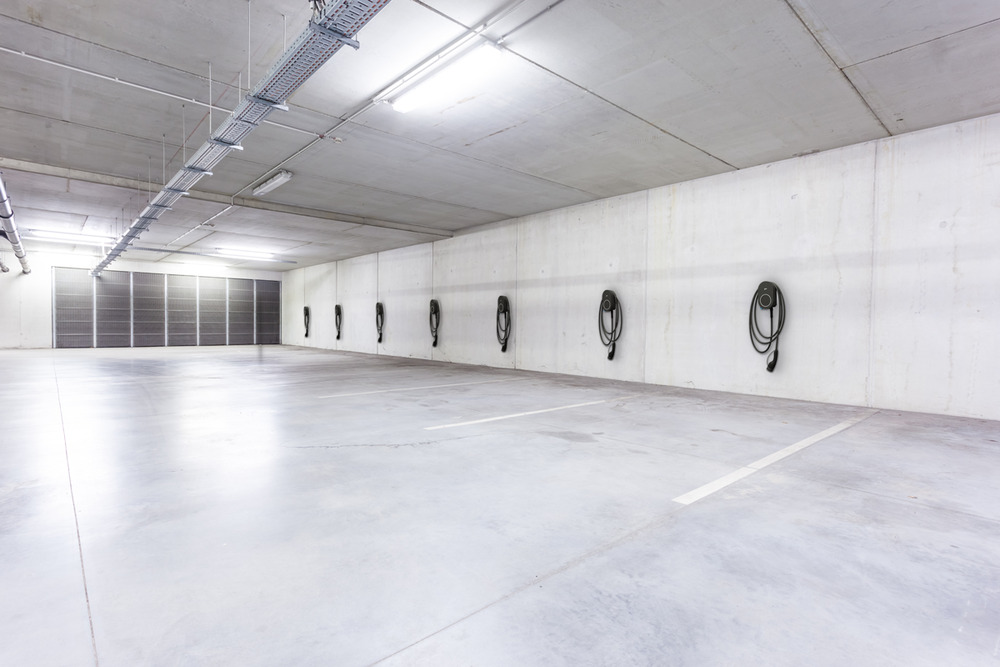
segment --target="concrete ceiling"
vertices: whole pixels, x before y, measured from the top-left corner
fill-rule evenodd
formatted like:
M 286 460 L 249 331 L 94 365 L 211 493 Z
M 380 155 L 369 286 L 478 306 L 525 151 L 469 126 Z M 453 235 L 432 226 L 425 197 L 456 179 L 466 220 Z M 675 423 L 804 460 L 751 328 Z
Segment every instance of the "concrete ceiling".
M 992 63 L 1000 62 L 1000 4 L 992 0 L 526 0 L 394 0 L 358 34 L 361 50 L 343 49 L 289 99 L 289 112 L 275 113 L 185 199 L 144 233 L 136 246 L 212 254 L 219 248 L 269 251 L 288 263 L 245 262 L 246 267 L 283 270 L 444 238 L 469 227 L 999 112 L 1000 88 Z M 122 0 L 6 0 L 0 8 L 0 163 L 28 252 L 48 247 L 25 230 L 42 229 L 118 235 L 162 185 L 236 104 L 249 79 L 254 84 L 305 26 L 311 11 L 304 0 L 178 0 L 146 4 Z M 507 47 L 497 71 L 483 72 L 456 100 L 404 114 L 370 100 L 443 47 L 486 23 L 483 34 Z M 289 183 L 258 199 L 250 190 L 281 167 L 295 174 Z M 185 256 L 129 249 L 124 258 L 174 262 Z

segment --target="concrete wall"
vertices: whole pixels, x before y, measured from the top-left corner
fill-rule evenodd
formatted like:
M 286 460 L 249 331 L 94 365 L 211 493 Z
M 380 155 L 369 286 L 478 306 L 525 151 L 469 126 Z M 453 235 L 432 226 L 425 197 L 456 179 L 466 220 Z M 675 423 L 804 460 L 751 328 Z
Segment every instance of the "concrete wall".
M 329 349 L 337 349 L 334 309 L 337 297 L 337 266 L 335 263 L 310 267 L 285 273 L 282 282 L 282 340 L 283 344 Z M 305 321 L 303 307 L 309 307 L 310 311 L 309 338 L 306 337 Z
M 648 247 L 649 324 L 646 343 L 646 380 L 653 383 L 859 405 L 866 404 L 867 366 L 870 324 L 872 186 L 876 145 L 870 143 L 651 191 L 650 196 L 650 241 Z M 749 339 L 748 325 L 750 302 L 759 283 L 764 280 L 776 282 L 784 293 L 788 312 L 775 373 L 766 373 L 766 358 L 753 352 Z
M 374 254 L 343 261 L 337 263 L 337 302 L 343 306 L 342 336 L 336 349 L 368 353 L 373 354 L 377 352 L 377 335 L 375 323 L 375 304 L 378 299 L 378 256 Z M 283 289 L 283 300 L 286 295 Z
M 42 252 L 34 249 L 27 243 L 28 259 L 32 272 L 27 275 L 22 274 L 20 264 L 6 246 L 4 261 L 11 269 L 9 273 L 0 273 L 0 348 L 48 348 L 53 346 L 52 331 L 53 327 L 52 318 L 53 267 L 82 268 L 91 269 L 100 259 L 85 255 Z M 122 259 L 115 262 L 108 270 L 224 277 L 282 280 L 282 274 L 276 272 L 233 269 L 214 264 L 179 264 L 130 261 Z
M 901 137 L 878 145 L 877 204 L 874 227 L 874 262 L 877 268 L 872 286 L 871 401 L 878 406 L 1000 419 L 1000 187 L 1000 115 Z
M 514 369 L 520 316 L 513 318 L 507 351 L 503 353 L 496 337 L 495 318 L 498 296 L 507 296 L 514 311 L 518 312 L 517 263 L 518 225 L 504 224 L 433 244 L 434 295 L 443 305 L 438 347 L 433 352 L 433 359 L 457 363 L 478 364 Z
M 644 355 L 646 280 L 647 193 L 643 192 L 523 218 L 518 225 L 517 267 L 518 303 L 515 313 L 518 323 L 519 340 L 516 349 L 518 368 L 637 381 L 644 380 Z M 600 340 L 598 318 L 602 294 L 607 288 L 615 291 L 623 310 L 623 326 L 613 362 L 607 359 L 608 352 Z
M 337 267 L 335 263 L 305 268 L 302 272 L 303 294 L 309 294 L 310 320 L 310 336 L 302 343 L 308 346 L 329 349 L 336 349 L 338 342 L 336 338 L 335 313 L 334 309 L 337 302 Z M 303 319 L 300 311 L 299 319 Z M 302 329 L 304 335 L 304 325 Z
M 440 242 L 338 263 L 337 299 L 372 318 L 376 294 L 388 300 L 386 342 L 380 353 L 819 401 L 1000 419 L 1000 308 L 1000 116 L 994 116 L 514 220 Z M 765 372 L 765 358 L 751 349 L 747 323 L 752 295 L 761 280 L 776 281 L 787 296 L 788 316 L 776 372 Z M 614 361 L 608 361 L 597 334 L 597 305 L 603 289 L 615 289 L 624 304 L 624 330 Z M 501 354 L 492 332 L 497 295 L 506 293 L 514 306 L 514 333 L 507 354 Z M 432 293 L 443 309 L 439 348 L 430 350 L 426 304 Z M 301 271 L 286 274 L 286 299 L 297 293 Z M 373 323 L 363 327 L 373 343 L 342 348 L 375 353 Z M 331 287 L 321 279 L 302 298 Z
M 282 277 L 281 302 L 281 310 L 282 332 L 281 339 L 283 344 L 303 346 L 310 340 L 305 337 L 303 306 L 311 306 L 313 299 L 312 295 L 306 295 L 304 284 L 305 280 L 305 269 L 285 272 Z M 318 323 L 318 317 L 313 317 L 310 310 L 310 329 Z
M 385 314 L 383 329 L 383 341 L 378 352 L 388 355 L 404 357 L 431 358 L 432 340 L 429 325 L 429 302 L 432 297 L 432 249 L 429 243 L 380 253 L 378 261 L 378 300 L 383 303 Z

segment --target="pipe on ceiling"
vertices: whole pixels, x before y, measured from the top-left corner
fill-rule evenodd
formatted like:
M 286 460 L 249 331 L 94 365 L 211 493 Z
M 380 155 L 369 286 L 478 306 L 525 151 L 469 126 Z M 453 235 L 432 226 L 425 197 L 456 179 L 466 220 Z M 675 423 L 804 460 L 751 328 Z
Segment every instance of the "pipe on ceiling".
M 204 102 L 197 99 L 180 95 L 147 85 L 139 84 L 118 77 L 106 75 L 95 71 L 71 65 L 47 58 L 28 53 L 24 51 L 12 49 L 0 45 L 0 52 L 24 58 L 113 83 L 178 100 L 187 104 L 192 104 L 209 110 L 231 113 L 232 110 L 217 105 L 211 102 Z M 287 130 L 316 137 L 320 136 L 317 132 L 288 125 L 265 119 L 264 123 Z M 209 86 L 212 81 L 209 77 Z
M 28 275 L 31 271 L 26 256 L 26 252 L 21 242 L 20 236 L 13 218 L 14 215 L 2 176 L 2 172 L 0 172 L 0 228 L 2 228 L 2 234 L 11 244 L 14 254 L 21 264 L 23 273 Z M 10 269 L 4 266 L 2 271 L 6 272 Z
M 310 21 L 306 28 L 230 115 L 166 185 L 149 203 L 91 272 L 96 277 L 133 244 L 148 227 L 184 195 L 204 176 L 211 176 L 211 170 L 233 150 L 242 150 L 241 141 L 248 135 L 275 109 L 288 110 L 284 103 L 307 79 L 345 45 L 358 49 L 359 43 L 353 38 L 390 0 L 336 0 L 335 4 L 328 5 L 319 18 Z

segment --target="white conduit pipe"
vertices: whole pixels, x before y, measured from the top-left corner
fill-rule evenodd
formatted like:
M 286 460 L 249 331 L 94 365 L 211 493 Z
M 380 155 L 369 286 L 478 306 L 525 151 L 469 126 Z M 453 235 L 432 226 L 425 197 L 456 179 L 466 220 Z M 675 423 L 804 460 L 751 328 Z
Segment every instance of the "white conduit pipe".
M 13 213 L 3 180 L 2 175 L 0 171 L 0 226 L 7 239 L 11 244 L 14 254 L 20 262 L 24 274 L 29 274 L 31 270 L 26 258 L 26 252 L 23 247 L 18 231 L 13 219 Z M 0 266 L 5 273 L 10 270 L 0 262 Z

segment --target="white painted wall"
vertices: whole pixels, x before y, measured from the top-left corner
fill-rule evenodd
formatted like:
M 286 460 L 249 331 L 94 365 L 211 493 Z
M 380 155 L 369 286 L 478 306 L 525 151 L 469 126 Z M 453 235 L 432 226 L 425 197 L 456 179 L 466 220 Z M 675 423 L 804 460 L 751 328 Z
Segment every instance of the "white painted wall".
M 26 275 L 22 274 L 20 264 L 9 250 L 9 244 L 4 254 L 4 261 L 11 269 L 9 273 L 0 273 L 0 348 L 49 348 L 53 347 L 52 330 L 52 315 L 53 267 L 80 268 L 92 269 L 100 257 L 86 255 L 40 251 L 27 242 L 26 246 L 31 273 Z M 270 271 L 257 271 L 231 268 L 211 263 L 144 262 L 119 259 L 108 270 L 172 274 L 276 280 L 282 280 L 282 274 Z
M 1000 242 L 1000 116 L 994 116 L 514 220 L 434 244 L 347 260 L 337 265 L 339 299 L 364 311 L 362 328 L 372 344 L 341 348 L 375 353 L 373 311 L 376 293 L 387 299 L 386 355 L 427 356 L 428 266 L 433 276 L 433 296 L 442 302 L 441 341 L 435 359 L 819 401 L 1000 419 Z M 751 298 L 762 279 L 777 282 L 787 296 L 788 316 L 776 372 L 767 374 L 765 357 L 752 351 L 747 323 Z M 597 305 L 604 289 L 615 289 L 625 306 L 625 326 L 614 361 L 608 361 L 597 334 Z M 500 354 L 493 333 L 496 297 L 505 292 L 514 306 L 514 334 L 507 355 Z M 309 291 L 330 290 L 322 277 Z
M 27 259 L 32 272 L 26 275 L 22 273 L 20 264 L 7 245 L 3 254 L 4 263 L 11 269 L 8 273 L 0 273 L 0 348 L 43 348 L 52 347 L 52 272 L 50 258 L 29 251 Z M 4 239 L 0 243 L 7 244 Z

